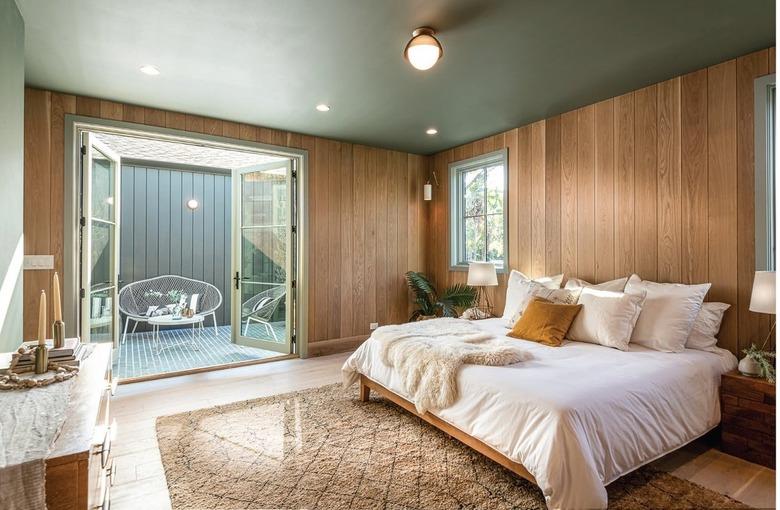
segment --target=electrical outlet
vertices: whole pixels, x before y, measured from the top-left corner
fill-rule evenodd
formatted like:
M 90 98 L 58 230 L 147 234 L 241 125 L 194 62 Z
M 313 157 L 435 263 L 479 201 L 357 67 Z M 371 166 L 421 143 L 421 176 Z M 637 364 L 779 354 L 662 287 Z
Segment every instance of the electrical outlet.
M 376 322 L 372 322 L 369 327 L 372 331 L 377 329 L 379 326 L 380 325 Z

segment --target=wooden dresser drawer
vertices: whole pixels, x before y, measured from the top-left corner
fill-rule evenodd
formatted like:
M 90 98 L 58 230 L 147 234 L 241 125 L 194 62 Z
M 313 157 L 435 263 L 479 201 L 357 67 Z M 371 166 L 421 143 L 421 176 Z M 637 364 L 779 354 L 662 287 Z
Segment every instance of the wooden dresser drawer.
M 775 469 L 775 385 L 764 380 L 745 377 L 735 371 L 723 376 L 721 384 L 721 398 L 722 414 L 721 441 L 723 450 L 727 453 Z

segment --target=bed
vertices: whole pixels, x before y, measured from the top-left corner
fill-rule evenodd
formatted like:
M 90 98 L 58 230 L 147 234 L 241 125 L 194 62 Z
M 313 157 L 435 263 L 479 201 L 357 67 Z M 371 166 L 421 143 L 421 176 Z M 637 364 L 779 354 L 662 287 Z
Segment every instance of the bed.
M 606 485 L 635 469 L 689 443 L 717 426 L 720 420 L 719 391 L 720 375 L 736 367 L 735 356 L 722 348 L 708 352 L 688 349 L 680 353 L 663 353 L 632 344 L 629 353 L 593 344 L 566 341 L 560 348 L 551 348 L 532 342 L 510 339 L 502 319 L 487 319 L 474 323 L 497 337 L 518 343 L 531 354 L 532 359 L 504 367 L 464 365 L 458 373 L 459 398 L 453 406 L 422 416 L 429 422 L 538 485 L 543 492 L 549 508 L 607 508 Z M 343 370 L 346 380 L 361 380 L 360 396 L 365 400 L 372 389 L 414 413 L 414 408 L 403 391 L 399 375 L 381 361 L 377 342 L 370 338 L 346 360 Z

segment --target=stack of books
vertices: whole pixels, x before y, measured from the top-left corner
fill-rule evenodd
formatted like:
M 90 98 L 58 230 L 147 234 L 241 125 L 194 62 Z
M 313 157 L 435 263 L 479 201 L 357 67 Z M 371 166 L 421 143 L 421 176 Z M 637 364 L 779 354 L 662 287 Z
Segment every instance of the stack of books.
M 45 342 L 49 348 L 48 355 L 49 362 L 54 362 L 60 365 L 66 365 L 78 367 L 86 352 L 83 345 L 78 338 L 66 338 L 63 347 L 54 349 L 53 344 L 53 340 L 50 339 Z M 13 371 L 16 373 L 22 373 L 34 370 L 34 360 L 32 354 L 26 354 L 20 355 L 16 352 L 12 353 L 0 353 L 0 374 L 7 374 L 10 370 L 12 356 L 18 356 L 19 358 Z M 26 347 L 35 347 L 39 343 L 36 341 L 29 341 L 22 344 Z

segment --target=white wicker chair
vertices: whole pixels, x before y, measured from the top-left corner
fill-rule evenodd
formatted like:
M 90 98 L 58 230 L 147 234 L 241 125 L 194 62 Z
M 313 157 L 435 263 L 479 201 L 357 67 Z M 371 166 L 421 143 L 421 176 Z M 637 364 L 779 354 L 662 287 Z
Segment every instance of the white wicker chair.
M 162 307 L 172 304 L 168 292 L 179 292 L 186 295 L 190 305 L 197 314 L 212 317 L 216 336 L 217 332 L 216 311 L 222 303 L 222 296 L 220 292 L 215 286 L 205 282 L 175 275 L 164 275 L 148 279 L 141 280 L 128 284 L 120 290 L 118 298 L 120 312 L 126 315 L 122 341 L 124 343 L 130 320 L 134 321 L 133 334 L 139 322 L 148 323 L 150 316 L 149 312 L 152 307 Z
M 279 341 L 270 321 L 279 304 L 286 294 L 286 288 L 283 284 L 259 293 L 248 300 L 242 306 L 242 322 L 244 325 L 243 335 L 247 336 L 248 329 L 251 322 L 255 322 L 263 325 L 266 331 L 277 341 Z

